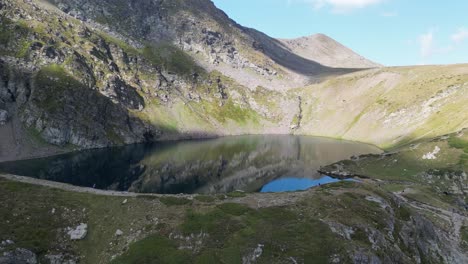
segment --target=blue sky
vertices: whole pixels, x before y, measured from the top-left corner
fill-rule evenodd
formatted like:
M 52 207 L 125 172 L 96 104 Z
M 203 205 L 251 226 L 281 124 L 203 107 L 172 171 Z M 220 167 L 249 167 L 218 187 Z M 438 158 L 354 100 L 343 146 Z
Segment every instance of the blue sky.
M 388 66 L 403 65 L 468 63 L 468 0 L 452 0 L 448 1 L 432 0 L 286 0 L 212 0 L 216 5 L 241 25 L 257 29 L 273 37 L 282 38 L 292 38 L 320 33 L 324 33 L 360 54 L 372 60 Z

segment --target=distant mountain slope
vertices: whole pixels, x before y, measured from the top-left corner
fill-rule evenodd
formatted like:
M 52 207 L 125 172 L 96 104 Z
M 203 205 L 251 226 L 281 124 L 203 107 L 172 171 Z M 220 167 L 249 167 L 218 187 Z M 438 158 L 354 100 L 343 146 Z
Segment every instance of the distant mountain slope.
M 294 93 L 302 98 L 301 126 L 296 133 L 327 136 L 373 143 L 382 147 L 391 147 L 415 141 L 424 138 L 431 138 L 457 131 L 468 127 L 468 64 L 458 65 L 425 66 L 407 67 L 391 67 L 367 70 L 338 77 L 322 83 L 298 89 Z
M 352 63 L 337 63 L 337 67 L 324 65 L 312 58 L 305 57 L 286 47 L 280 42 L 258 31 L 243 27 L 232 20 L 209 0 L 186 0 L 168 1 L 158 0 L 154 1 L 144 0 L 129 1 L 123 0 L 48 0 L 64 12 L 75 18 L 93 24 L 99 24 L 107 31 L 119 34 L 132 40 L 134 45 L 144 45 L 148 43 L 170 42 L 193 56 L 198 63 L 208 70 L 216 69 L 225 75 L 235 79 L 243 85 L 252 88 L 260 86 L 278 90 L 287 87 L 296 87 L 321 80 L 326 77 L 353 71 L 348 68 L 368 68 L 373 66 L 364 58 L 361 64 L 354 58 L 359 55 L 354 55 Z M 339 44 L 335 42 L 332 48 L 340 52 L 345 48 L 337 49 Z M 323 60 L 328 55 L 325 53 L 316 57 Z M 342 70 L 340 64 L 347 65 Z M 332 56 L 331 61 L 336 59 Z
M 293 39 L 277 39 L 294 53 L 302 57 L 316 62 L 328 67 L 337 68 L 371 68 L 380 67 L 380 65 L 367 59 L 329 37 L 323 34 L 315 34 L 315 35 Z

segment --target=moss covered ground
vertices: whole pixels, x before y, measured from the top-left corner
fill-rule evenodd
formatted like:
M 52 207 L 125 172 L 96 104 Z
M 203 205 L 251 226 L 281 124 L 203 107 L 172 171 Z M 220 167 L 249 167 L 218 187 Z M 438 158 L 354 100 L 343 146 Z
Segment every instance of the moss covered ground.
M 269 201 L 268 194 L 251 194 L 219 196 L 197 196 L 193 199 L 188 196 L 155 196 L 143 195 L 136 197 L 105 196 L 72 192 L 10 181 L 1 179 L 0 184 L 0 197 L 3 202 L 0 212 L 4 221 L 0 228 L 0 240 L 15 240 L 15 246 L 30 249 L 43 258 L 46 254 L 65 253 L 80 257 L 81 263 L 240 263 L 253 257 L 257 263 L 285 263 L 293 259 L 299 263 L 327 263 L 337 258 L 344 262 L 349 260 L 348 250 L 356 246 L 370 249 L 372 245 L 367 234 L 369 228 L 385 231 L 389 229 L 388 222 L 393 216 L 377 204 L 364 198 L 370 195 L 384 198 L 397 213 L 396 221 L 407 221 L 412 214 L 411 210 L 400 208 L 392 202 L 390 195 L 372 185 L 348 182 L 328 185 L 302 194 L 291 199 L 291 194 L 276 194 L 274 203 L 270 201 L 262 207 L 257 206 L 260 200 Z M 81 223 L 87 223 L 90 231 L 84 240 L 71 242 L 66 233 L 67 227 L 74 227 Z M 328 222 L 337 222 L 350 227 L 354 232 L 349 241 L 344 239 L 329 227 Z M 124 231 L 122 236 L 114 235 L 117 229 Z
M 382 155 L 370 155 L 359 157 L 358 159 L 342 161 L 324 168 L 326 172 L 338 170 L 380 181 L 383 188 L 389 191 L 401 193 L 406 197 L 419 202 L 446 209 L 454 209 L 464 211 L 465 203 L 459 201 L 466 201 L 466 192 L 468 185 L 467 176 L 468 168 L 465 157 L 467 152 L 468 134 L 466 130 L 433 139 L 421 140 L 410 145 L 396 148 Z M 440 149 L 433 159 L 424 158 L 428 153 L 432 153 L 435 149 Z

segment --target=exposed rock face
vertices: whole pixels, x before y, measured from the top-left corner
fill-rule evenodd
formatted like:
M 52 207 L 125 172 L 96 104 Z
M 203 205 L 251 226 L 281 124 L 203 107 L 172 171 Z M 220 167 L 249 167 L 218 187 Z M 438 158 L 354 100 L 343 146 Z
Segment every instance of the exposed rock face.
M 144 106 L 144 101 L 142 97 L 136 92 L 136 88 L 132 87 L 127 84 L 121 79 L 118 77 L 113 77 L 109 79 L 108 85 L 103 93 L 108 95 L 106 96 L 116 101 L 126 107 L 132 109 L 143 110 Z
M 384 199 L 381 197 L 373 196 L 365 198 L 369 201 L 376 202 L 383 211 L 379 217 L 382 221 L 383 226 L 377 228 L 371 224 L 367 223 L 359 223 L 358 225 L 348 226 L 333 221 L 327 222 L 333 232 L 341 236 L 346 240 L 351 241 L 359 240 L 369 246 L 366 247 L 358 243 L 353 243 L 351 248 L 348 252 L 351 259 L 352 263 L 422 263 L 435 261 L 442 263 L 463 263 L 468 260 L 467 256 L 463 254 L 463 250 L 457 245 L 458 241 L 456 237 L 448 235 L 449 233 L 437 226 L 419 213 L 414 212 L 403 215 L 398 212 L 401 208 L 409 205 L 395 196 L 391 200 Z M 376 255 L 376 252 L 382 252 L 384 255 Z
M 117 1 L 75 0 L 71 1 L 55 0 L 53 2 L 63 11 L 81 20 L 93 23 L 101 23 L 105 29 L 110 29 L 124 35 L 129 36 L 141 43 L 144 40 L 154 42 L 170 42 L 189 53 L 204 57 L 202 64 L 208 63 L 213 66 L 227 65 L 227 68 L 218 68 L 222 73 L 230 77 L 236 78 L 238 69 L 249 69 L 256 73 L 251 76 L 245 75 L 243 84 L 252 88 L 258 85 L 264 85 L 279 87 L 286 84 L 282 79 L 287 79 L 291 87 L 305 84 L 319 75 L 335 74 L 339 72 L 349 72 L 349 70 L 333 68 L 368 68 L 377 66 L 365 59 L 359 60 L 355 59 L 352 64 L 344 62 L 336 63 L 328 67 L 313 59 L 296 54 L 294 50 L 287 48 L 280 42 L 252 29 L 245 28 L 233 21 L 223 12 L 215 7 L 211 1 L 201 0 L 165 1 L 161 0 L 155 1 L 141 0 L 129 3 L 121 0 Z M 334 46 L 330 46 L 331 50 L 338 49 L 335 53 L 347 58 L 360 57 L 337 42 Z M 330 55 L 330 50 L 320 49 L 316 58 L 323 58 Z M 268 82 L 260 81 L 262 79 L 268 80 Z
M 118 104 L 114 104 L 108 98 L 76 81 L 66 73 L 58 69 L 46 68 L 39 72 L 33 74 L 14 68 L 14 63 L 12 69 L 3 79 L 3 83 L 14 88 L 8 91 L 9 101 L 15 105 L 12 109 L 22 109 L 18 115 L 25 127 L 36 130 L 48 143 L 62 146 L 70 144 L 87 148 L 110 146 L 114 144 L 144 141 L 144 135 L 150 128 L 137 119 L 130 116 L 125 108 Z M 129 107 L 142 108 L 142 99 L 134 94 L 129 95 L 125 94 L 124 86 L 119 87 L 120 100 L 128 103 Z M 5 66 L 7 62 L 1 60 L 0 65 Z M 156 128 L 152 130 L 157 134 Z
M 171 42 L 183 49 L 192 53 L 199 53 L 210 63 L 214 65 L 225 63 L 235 68 L 251 68 L 261 74 L 273 75 L 276 71 L 270 67 L 273 63 L 264 58 L 265 61 L 253 61 L 248 51 L 243 55 L 239 50 L 244 46 L 250 49 L 252 39 L 242 34 L 243 28 L 230 19 L 222 12 L 216 8 L 212 2 L 204 0 L 188 1 L 187 0 L 174 2 L 161 0 L 155 1 L 141 0 L 130 3 L 123 1 L 110 1 L 78 0 L 70 1 L 54 0 L 53 2 L 63 11 L 81 20 L 85 21 L 102 23 L 106 27 L 132 37 L 141 43 L 143 40 L 155 42 Z
M 5 264 L 14 264 L 18 263 L 31 264 L 37 264 L 38 262 L 36 254 L 26 249 L 19 248 L 12 251 L 11 251 L 3 253 L 3 256 L 0 256 L 0 263 Z

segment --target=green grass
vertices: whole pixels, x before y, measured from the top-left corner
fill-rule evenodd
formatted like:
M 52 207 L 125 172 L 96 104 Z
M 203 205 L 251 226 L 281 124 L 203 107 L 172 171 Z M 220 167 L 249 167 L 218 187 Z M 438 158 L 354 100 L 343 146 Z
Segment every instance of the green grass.
M 367 233 L 361 228 L 357 228 L 351 236 L 351 239 L 367 245 L 370 245 L 370 242 Z
M 194 73 L 202 73 L 205 71 L 195 63 L 195 62 L 188 54 L 171 44 L 161 44 L 157 46 L 148 45 L 144 48 L 142 52 L 143 57 L 155 67 L 161 66 L 168 71 L 176 73 L 186 77 Z
M 29 249 L 40 255 L 44 254 L 56 246 L 56 238 L 60 232 L 59 226 L 64 228 L 68 226 L 72 226 L 72 222 L 58 214 L 54 216 L 51 212 L 52 207 L 58 209 L 57 202 L 73 210 L 77 210 L 78 208 L 76 203 L 67 200 L 58 202 L 52 199 L 58 191 L 45 189 L 39 190 L 35 186 L 19 183 L 0 180 L 0 198 L 2 202 L 0 209 L 0 214 L 2 217 L 2 223 L 0 226 L 0 241 L 9 239 L 15 241 L 15 246 Z M 27 203 L 17 203 L 16 200 L 27 201 Z
M 468 226 L 464 225 L 465 226 L 462 226 L 460 231 L 461 235 L 461 241 L 462 247 L 466 249 L 467 251 L 468 249 Z
M 450 209 L 450 208 L 447 202 L 442 196 L 444 194 L 441 194 L 434 190 L 433 186 L 422 185 L 422 186 L 415 187 L 413 192 L 404 194 L 407 198 L 423 203 L 431 205 L 440 208 L 446 209 Z
M 95 35 L 92 35 L 90 40 L 93 42 L 98 42 L 100 38 L 104 39 L 107 43 L 112 44 L 120 48 L 129 55 L 131 55 L 135 56 L 140 55 L 141 52 L 137 49 L 131 46 L 124 41 L 109 35 L 103 32 L 99 32 Z
M 153 235 L 131 245 L 128 251 L 110 263 L 115 264 L 144 264 L 159 263 L 163 264 L 166 263 L 170 264 L 175 263 L 191 263 L 191 255 L 189 251 L 185 250 L 179 250 L 176 242 L 160 235 Z
M 298 126 L 299 124 L 300 118 L 299 120 L 299 115 L 298 114 L 294 115 L 294 116 L 291 122 L 291 125 L 295 125 Z
M 244 192 L 239 191 L 236 191 L 228 193 L 226 195 L 231 198 L 236 198 L 245 197 L 246 195 L 246 193 Z
M 255 124 L 259 122 L 260 118 L 258 113 L 247 107 L 243 107 L 238 104 L 231 99 L 227 99 L 224 104 L 220 106 L 215 102 L 202 101 L 202 104 L 204 108 L 209 116 L 215 118 L 218 122 L 222 123 L 226 123 L 231 120 L 241 125 L 246 125 L 249 121 Z
M 444 193 L 452 193 L 453 186 L 463 186 L 463 180 L 462 174 L 467 163 L 468 157 L 465 153 L 460 154 L 459 149 L 465 150 L 467 142 L 463 138 L 453 135 L 448 139 L 429 139 L 418 142 L 417 148 L 411 148 L 407 146 L 400 147 L 397 153 L 389 156 L 371 155 L 363 157 L 356 161 L 344 161 L 337 163 L 342 165 L 342 169 L 349 172 L 354 173 L 383 181 L 381 184 L 383 189 L 392 192 L 400 192 L 407 188 L 410 189 L 402 195 L 412 200 L 438 207 L 447 209 L 451 207 L 460 207 L 456 200 L 462 198 L 461 196 L 456 194 L 450 195 Z M 425 153 L 431 152 L 437 145 L 442 150 L 437 155 L 437 160 L 423 160 L 422 157 Z M 401 217 L 407 219 L 409 214 L 401 211 Z M 329 169 L 333 170 L 334 166 L 330 166 Z M 405 209 L 399 208 L 397 212 Z
M 279 110 L 280 110 L 279 105 L 279 101 L 282 95 L 282 94 L 276 91 L 266 89 L 266 88 L 259 86 L 253 91 L 252 91 L 251 95 L 256 102 L 258 104 L 265 107 L 267 111 L 275 114 L 269 119 L 274 122 L 279 122 L 281 118 L 282 114 Z
M 83 256 L 80 263 L 108 263 L 110 259 L 110 242 L 115 242 L 115 233 L 117 229 L 124 230 L 124 234 L 131 234 L 130 227 L 147 232 L 156 232 L 170 228 L 172 222 L 166 221 L 157 225 L 149 225 L 148 219 L 160 218 L 169 215 L 178 219 L 180 213 L 164 206 L 158 206 L 154 199 L 143 198 L 139 199 L 127 198 L 128 202 L 125 206 L 121 203 L 125 198 L 120 197 L 104 196 L 70 192 L 27 184 L 8 181 L 0 178 L 0 198 L 2 202 L 0 213 L 2 220 L 0 227 L 0 242 L 9 239 L 15 241 L 15 247 L 25 248 L 33 251 L 41 258 L 46 254 L 50 254 L 67 252 L 72 255 Z M 68 227 L 75 227 L 81 223 L 88 223 L 88 234 L 84 240 L 74 242 L 70 241 L 64 230 Z M 112 254 L 122 253 L 114 248 Z M 54 215 L 51 210 L 55 209 Z
M 28 42 L 25 40 L 30 31 L 27 25 L 21 21 L 17 22 L 11 20 L 0 14 L 0 45 L 6 46 L 6 49 L 0 50 L 2 53 L 15 56 L 14 55 L 18 53 L 20 54 L 28 51 L 24 51 L 24 45 L 18 50 L 18 43 L 24 42 L 22 43 Z M 21 52 L 16 52 L 19 50 Z
M 40 146 L 47 146 L 48 144 L 48 142 L 42 137 L 40 132 L 34 127 L 27 127 L 26 126 L 25 131 L 28 136 L 32 141 Z
M 396 211 L 396 216 L 400 219 L 404 221 L 409 221 L 411 216 L 411 211 L 408 207 L 404 205 L 399 205 Z
M 214 210 L 207 213 L 198 213 L 192 210 L 189 210 L 186 215 L 186 218 L 184 222 L 180 227 L 181 232 L 185 235 L 196 234 L 201 232 L 208 233 L 212 239 L 218 240 L 222 240 L 223 234 L 229 230 L 236 229 L 236 226 L 239 227 L 238 223 L 231 221 L 231 217 L 227 214 L 220 210 Z
M 463 139 L 455 136 L 451 136 L 448 141 L 450 146 L 454 148 L 460 149 L 464 151 L 467 155 L 468 153 L 468 140 Z
M 238 216 L 242 215 L 246 213 L 250 210 L 247 206 L 235 203 L 224 203 L 220 205 L 219 204 L 218 208 L 225 213 L 231 215 Z
M 468 168 L 468 154 L 465 153 L 461 155 L 460 158 L 460 164 L 463 166 L 467 166 Z
M 195 200 L 205 203 L 211 203 L 217 200 L 216 199 L 214 196 L 208 195 L 197 195 L 196 197 L 195 195 Z
M 56 64 L 52 64 L 42 68 L 35 77 L 36 84 L 39 88 L 35 94 L 33 99 L 38 106 L 47 111 L 52 113 L 60 111 L 64 105 L 63 101 L 64 91 L 70 89 L 85 89 L 84 85 L 74 78 L 68 73 L 65 70 L 62 66 Z
M 12 22 L 8 19 L 2 16 L 1 18 L 0 16 L 1 21 L 0 26 L 0 43 L 1 45 L 5 45 L 9 43 L 11 38 L 12 38 L 12 32 L 10 28 L 8 27 L 10 26 Z
M 29 49 L 32 43 L 28 41 L 24 41 L 21 45 L 16 54 L 16 57 L 21 58 L 25 58 L 29 51 Z
M 303 219 L 296 213 L 283 208 L 268 208 L 256 210 L 251 209 L 244 205 L 234 204 L 226 204 L 206 213 L 201 213 L 189 211 L 186 219 L 180 228 L 184 235 L 197 234 L 203 232 L 209 234 L 209 240 L 205 242 L 205 248 L 195 257 L 195 263 L 202 263 L 209 260 L 213 263 L 239 263 L 245 255 L 254 250 L 260 244 L 264 245 L 263 251 L 258 263 L 275 263 L 287 261 L 291 256 L 299 261 L 319 263 L 326 263 L 332 254 L 339 251 L 341 243 L 324 223 L 314 219 Z
M 160 197 L 159 200 L 164 204 L 167 206 L 181 206 L 190 204 L 192 201 L 186 198 L 182 198 L 169 196 L 167 197 Z

